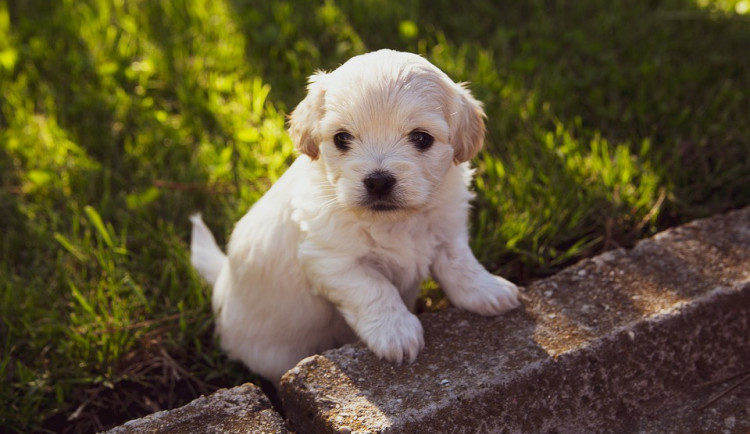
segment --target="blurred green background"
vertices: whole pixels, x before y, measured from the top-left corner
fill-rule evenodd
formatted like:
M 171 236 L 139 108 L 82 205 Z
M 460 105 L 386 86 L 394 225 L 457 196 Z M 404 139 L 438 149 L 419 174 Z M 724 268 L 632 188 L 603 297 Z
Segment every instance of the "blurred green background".
M 201 210 L 223 245 L 234 223 L 284 171 L 294 157 L 284 118 L 304 95 L 306 77 L 316 69 L 333 69 L 351 56 L 384 47 L 421 53 L 457 81 L 468 81 L 489 115 L 486 148 L 477 159 L 476 199 L 472 217 L 472 246 L 483 265 L 523 285 L 584 257 L 612 248 L 625 247 L 668 226 L 750 204 L 750 1 L 702 0 L 554 1 L 497 2 L 492 0 L 391 2 L 379 0 L 305 2 L 237 0 L 0 0 L 0 431 L 95 431 L 154 411 L 184 404 L 198 395 L 256 378 L 221 355 L 213 339 L 209 288 L 199 280 L 188 261 L 189 214 Z M 424 307 L 443 306 L 435 285 L 425 285 Z

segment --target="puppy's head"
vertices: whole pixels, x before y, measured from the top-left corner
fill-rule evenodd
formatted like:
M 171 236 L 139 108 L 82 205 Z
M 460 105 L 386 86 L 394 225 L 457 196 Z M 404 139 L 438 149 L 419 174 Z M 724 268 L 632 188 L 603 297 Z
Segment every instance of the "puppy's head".
M 451 165 L 469 160 L 480 150 L 484 137 L 484 113 L 481 106 L 462 85 L 456 84 L 445 74 L 420 56 L 387 50 L 382 50 L 353 58 L 331 73 L 317 73 L 311 77 L 306 98 L 296 107 L 291 116 L 289 131 L 297 149 L 322 165 L 328 182 L 335 188 L 337 204 L 372 218 L 401 216 L 418 210 L 426 205 Z

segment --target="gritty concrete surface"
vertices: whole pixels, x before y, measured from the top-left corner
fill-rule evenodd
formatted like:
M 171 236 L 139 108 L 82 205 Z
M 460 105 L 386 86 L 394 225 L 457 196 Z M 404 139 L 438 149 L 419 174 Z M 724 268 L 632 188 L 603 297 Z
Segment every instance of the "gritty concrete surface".
M 281 395 L 290 426 L 299 432 L 710 432 L 746 433 L 750 431 L 750 207 L 745 209 L 671 229 L 641 242 L 632 250 L 615 250 L 583 262 L 522 290 L 523 307 L 501 317 L 487 318 L 455 310 L 422 315 L 426 345 L 415 363 L 399 367 L 378 360 L 362 345 L 348 346 L 306 359 L 282 378 Z
M 251 383 L 232 388 L 220 390 L 208 396 L 198 398 L 184 406 L 173 410 L 163 411 L 131 421 L 107 432 L 113 434 L 138 433 L 171 433 L 175 434 L 212 433 L 282 433 L 289 432 L 282 418 L 272 407 L 270 402 L 260 389 Z

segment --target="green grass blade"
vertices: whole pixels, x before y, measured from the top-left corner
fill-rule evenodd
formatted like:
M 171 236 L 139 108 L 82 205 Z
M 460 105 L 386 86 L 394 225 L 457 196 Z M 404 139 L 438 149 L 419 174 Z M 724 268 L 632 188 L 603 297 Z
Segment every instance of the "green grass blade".
M 83 309 L 87 313 L 92 317 L 96 316 L 95 310 L 81 293 L 74 283 L 69 281 L 68 284 L 72 294 L 74 298 Z
M 55 232 L 53 236 L 56 241 L 66 250 L 74 256 L 79 262 L 86 263 L 88 260 L 87 256 L 80 250 L 71 243 L 65 236 L 58 232 Z
M 101 238 L 108 247 L 113 248 L 115 247 L 111 236 L 102 219 L 100 215 L 93 207 L 89 206 L 85 206 L 84 210 L 87 216 Z

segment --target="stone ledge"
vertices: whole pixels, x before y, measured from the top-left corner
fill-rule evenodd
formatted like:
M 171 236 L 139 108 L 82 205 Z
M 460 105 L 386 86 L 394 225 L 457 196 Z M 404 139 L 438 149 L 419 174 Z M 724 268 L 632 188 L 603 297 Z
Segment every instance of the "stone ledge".
M 273 408 L 269 400 L 257 386 L 248 383 L 229 389 L 222 389 L 208 396 L 202 396 L 179 408 L 160 412 L 138 419 L 130 421 L 109 431 L 112 434 L 139 433 L 161 433 L 190 434 L 198 432 L 207 433 L 282 433 L 289 432 L 282 418 Z
M 728 383 L 720 381 L 750 369 L 750 207 L 731 213 L 673 228 L 641 242 L 631 251 L 615 250 L 583 262 L 523 290 L 524 307 L 499 318 L 485 318 L 454 310 L 421 316 L 427 345 L 414 364 L 398 367 L 377 360 L 363 345 L 348 346 L 305 359 L 282 379 L 281 394 L 290 424 L 300 432 L 520 432 L 641 431 L 646 432 L 679 431 L 679 421 L 690 420 L 684 431 L 713 431 L 721 426 L 740 433 L 750 429 L 750 396 L 731 395 L 709 404 L 708 397 L 719 394 Z

